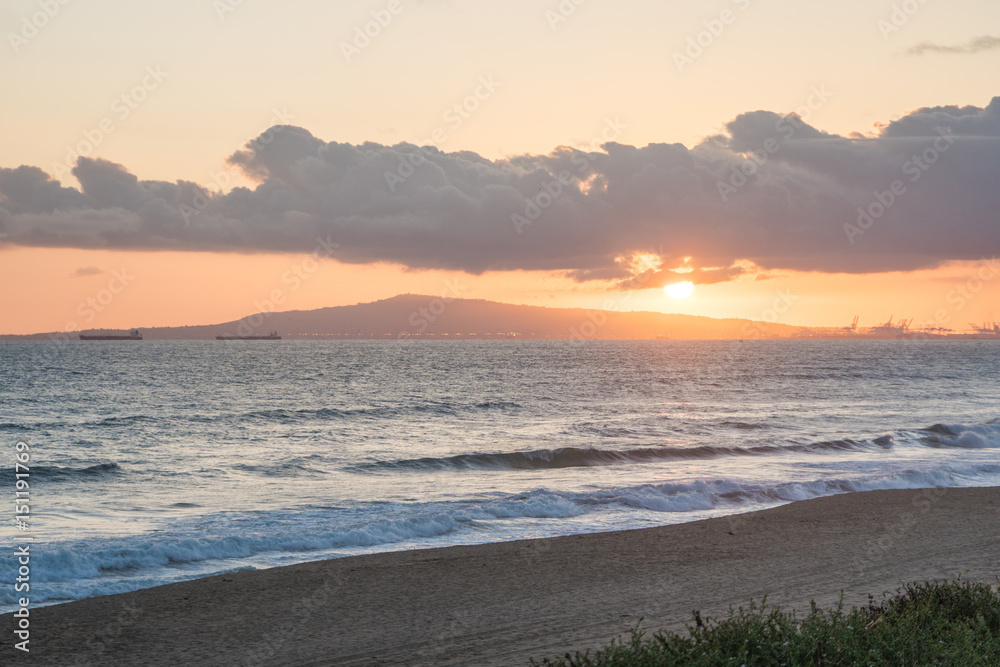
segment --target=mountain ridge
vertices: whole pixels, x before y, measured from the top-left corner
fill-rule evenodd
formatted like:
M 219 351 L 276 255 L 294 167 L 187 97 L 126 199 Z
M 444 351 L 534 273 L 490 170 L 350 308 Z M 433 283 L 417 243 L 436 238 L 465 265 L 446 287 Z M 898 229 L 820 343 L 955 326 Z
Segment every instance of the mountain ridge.
M 479 299 L 440 297 L 408 293 L 370 302 L 305 310 L 261 311 L 236 320 L 214 324 L 167 327 L 139 327 L 145 340 L 210 340 L 223 335 L 259 335 L 275 330 L 285 339 L 544 339 L 594 340 L 671 338 L 678 339 L 782 338 L 794 334 L 800 327 L 736 318 L 723 318 L 642 311 L 626 311 L 522 305 Z M 101 333 L 109 330 L 87 330 L 58 333 L 54 332 L 23 335 L 0 335 L 2 339 L 30 339 L 77 338 L 80 333 Z

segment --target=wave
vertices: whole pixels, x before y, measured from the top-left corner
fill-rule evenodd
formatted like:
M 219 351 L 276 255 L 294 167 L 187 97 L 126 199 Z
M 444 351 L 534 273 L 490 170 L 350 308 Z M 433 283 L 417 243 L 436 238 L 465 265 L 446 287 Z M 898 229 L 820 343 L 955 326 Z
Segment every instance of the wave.
M 649 463 L 745 456 L 761 456 L 792 453 L 803 454 L 829 452 L 872 451 L 891 449 L 898 443 L 939 448 L 945 447 L 975 449 L 1000 447 L 1000 423 L 992 423 L 970 426 L 937 424 L 914 433 L 905 431 L 862 439 L 845 438 L 814 442 L 800 442 L 738 446 L 707 445 L 693 446 L 651 447 L 616 450 L 570 447 L 509 452 L 461 454 L 443 457 L 425 457 L 409 459 L 370 461 L 345 467 L 344 471 L 361 473 L 370 472 L 439 471 L 452 470 L 533 470 Z M 742 423 L 736 428 L 747 428 Z
M 772 428 L 772 426 L 768 424 L 756 422 L 752 423 L 748 422 L 728 420 L 724 420 L 719 423 L 720 426 L 741 430 L 766 430 Z
M 109 476 L 124 473 L 123 469 L 115 462 L 102 462 L 91 466 L 75 468 L 70 467 L 35 465 L 29 465 L 29 481 L 36 481 L 41 480 L 58 481 L 91 480 L 98 480 Z M 13 468 L 0 471 L 0 479 L 15 479 L 15 472 Z
M 667 513 L 683 513 L 715 510 L 728 513 L 842 493 L 873 490 L 968 486 L 1000 482 L 1000 464 L 930 470 L 909 469 L 890 474 L 788 482 L 775 484 L 747 483 L 724 479 L 643 485 L 573 492 L 541 490 L 477 500 L 423 503 L 365 503 L 352 508 L 306 508 L 232 515 L 227 513 L 169 525 L 165 530 L 132 536 L 53 544 L 36 556 L 39 588 L 44 597 L 48 582 L 79 583 L 83 588 L 103 579 L 144 581 L 152 572 L 205 571 L 199 563 L 218 562 L 208 568 L 246 566 L 246 559 L 300 554 L 304 559 L 309 553 L 324 552 L 324 558 L 362 550 L 441 545 L 440 539 L 455 535 L 448 543 L 473 543 L 482 541 L 490 523 L 516 519 L 567 519 L 614 509 L 636 509 Z M 12 563 L 0 562 L 0 575 L 7 575 Z M 0 588 L 0 603 L 5 603 L 6 590 Z M 604 519 L 590 525 L 610 525 Z
M 304 474 L 311 475 L 324 475 L 328 473 L 323 470 L 295 463 L 283 463 L 275 465 L 236 464 L 233 468 L 240 471 L 260 474 L 264 476 L 273 477 L 296 477 Z
M 888 474 L 862 476 L 851 478 L 830 478 L 778 483 L 771 485 L 722 479 L 677 483 L 652 484 L 584 492 L 556 494 L 583 507 L 618 505 L 661 512 L 687 512 L 701 510 L 719 510 L 740 511 L 752 506 L 765 506 L 844 493 L 878 490 L 956 487 L 978 485 L 995 485 L 1000 482 L 1000 464 L 985 464 L 970 467 L 930 470 L 910 469 Z
M 89 422 L 83 425 L 88 426 L 123 427 L 131 426 L 136 424 L 153 423 L 160 420 L 155 417 L 144 415 L 130 415 L 120 417 L 116 416 L 106 418 L 96 422 Z
M 300 553 L 339 549 L 368 548 L 439 537 L 462 530 L 472 529 L 477 522 L 517 518 L 566 518 L 583 514 L 587 511 L 572 500 L 546 490 L 479 503 L 461 502 L 411 505 L 402 509 L 404 516 L 379 518 L 337 526 L 344 515 L 357 516 L 335 510 L 299 512 L 301 524 L 294 518 L 283 520 L 296 513 L 283 510 L 273 515 L 253 514 L 234 518 L 217 514 L 214 529 L 190 534 L 171 534 L 172 529 L 130 537 L 73 543 L 60 547 L 50 545 L 32 559 L 38 570 L 33 569 L 33 579 L 41 583 L 95 578 L 118 574 L 133 576 L 154 568 L 175 567 L 205 561 L 244 559 L 266 553 Z M 381 509 L 374 502 L 367 509 L 368 516 L 377 517 Z M 205 526 L 206 518 L 198 518 L 198 526 Z M 0 562 L 0 573 L 9 564 Z
M 33 429 L 31 427 L 16 423 L 6 422 L 4 423 L 0 423 L 0 431 L 10 431 L 25 432 L 29 432 Z
M 598 466 L 678 460 L 708 459 L 729 456 L 756 456 L 792 452 L 809 452 L 884 449 L 892 447 L 892 437 L 887 436 L 870 440 L 854 440 L 848 439 L 799 444 L 746 446 L 651 447 L 622 450 L 571 447 L 504 453 L 478 453 L 462 454 L 445 457 L 428 457 L 387 461 L 372 461 L 343 468 L 352 472 L 457 470 L 524 470 Z
M 282 408 L 253 411 L 239 416 L 240 419 L 245 419 L 286 423 L 307 420 L 334 420 L 358 418 L 373 418 L 403 416 L 415 414 L 424 414 L 446 416 L 454 416 L 464 413 L 473 413 L 491 411 L 509 411 L 520 410 L 525 407 L 515 401 L 482 401 L 471 403 L 436 402 L 420 403 L 408 405 L 355 408 L 335 408 L 327 407 L 315 409 L 290 409 Z
M 970 426 L 942 424 L 936 424 L 921 431 L 927 435 L 923 435 L 919 438 L 925 446 L 936 447 L 948 447 L 968 449 L 1000 448 L 1000 423 L 990 422 L 983 424 Z
M 130 415 L 105 417 L 76 424 L 69 422 L 49 422 L 30 424 L 11 422 L 0 422 L 0 432 L 28 432 L 77 426 L 84 428 L 125 428 L 161 424 L 165 422 L 213 423 L 234 421 L 239 422 L 251 421 L 268 423 L 289 424 L 300 422 L 391 418 L 418 415 L 441 416 L 459 416 L 463 414 L 479 414 L 489 412 L 511 412 L 525 409 L 523 405 L 514 401 L 496 400 L 482 400 L 473 402 L 459 402 L 435 401 L 405 405 L 395 405 L 349 408 L 338 408 L 330 407 L 303 409 L 279 408 L 258 410 L 242 413 L 205 414 L 179 412 L 157 415 Z

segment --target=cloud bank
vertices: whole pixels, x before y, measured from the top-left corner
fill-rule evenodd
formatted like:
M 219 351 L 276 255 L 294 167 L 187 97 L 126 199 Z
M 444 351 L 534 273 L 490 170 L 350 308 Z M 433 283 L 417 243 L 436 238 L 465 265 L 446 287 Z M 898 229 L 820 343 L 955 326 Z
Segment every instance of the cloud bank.
M 922 55 L 926 53 L 971 54 L 991 50 L 1000 49 L 1000 37 L 988 36 L 982 36 L 972 39 L 965 44 L 953 45 L 940 45 L 929 42 L 923 42 L 908 50 L 907 53 L 913 55 Z
M 642 148 L 609 141 L 597 151 L 560 147 L 548 154 L 491 160 L 469 151 L 445 153 L 431 146 L 329 143 L 296 126 L 274 126 L 228 159 L 259 185 L 215 194 L 194 182 L 141 181 L 123 166 L 99 159 L 80 158 L 72 172 L 80 187 L 68 187 L 34 166 L 0 169 L 0 238 L 4 243 L 39 247 L 246 252 L 321 252 L 347 263 L 392 262 L 410 267 L 469 271 L 560 270 L 578 280 L 613 280 L 626 289 L 654 287 L 678 279 L 714 283 L 772 269 L 862 273 L 929 268 L 951 260 L 972 260 L 995 254 L 1000 245 L 1000 100 L 997 96 L 985 108 L 948 106 L 921 108 L 880 128 L 875 136 L 825 134 L 796 116 L 762 111 L 745 112 L 726 124 L 724 132 L 690 149 L 680 144 L 652 144 Z M 652 264 L 637 264 L 637 256 L 660 258 Z

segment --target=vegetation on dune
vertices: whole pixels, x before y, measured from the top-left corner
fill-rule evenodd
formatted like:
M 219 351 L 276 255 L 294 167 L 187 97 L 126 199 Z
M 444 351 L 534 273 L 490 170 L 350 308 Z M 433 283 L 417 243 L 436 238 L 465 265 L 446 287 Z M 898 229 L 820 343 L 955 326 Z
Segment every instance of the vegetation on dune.
M 599 650 L 531 664 L 553 667 L 768 666 L 927 665 L 1000 665 L 1000 586 L 995 589 L 987 583 L 954 582 L 911 584 L 877 605 L 871 596 L 867 607 L 844 611 L 842 603 L 832 610 L 822 610 L 813 603 L 809 615 L 801 621 L 777 608 L 751 603 L 749 608 L 730 609 L 728 619 L 702 621 L 699 612 L 694 612 L 695 626 L 689 626 L 687 636 L 668 632 L 658 633 L 649 638 L 640 629 L 633 630 L 629 640 L 620 639 Z

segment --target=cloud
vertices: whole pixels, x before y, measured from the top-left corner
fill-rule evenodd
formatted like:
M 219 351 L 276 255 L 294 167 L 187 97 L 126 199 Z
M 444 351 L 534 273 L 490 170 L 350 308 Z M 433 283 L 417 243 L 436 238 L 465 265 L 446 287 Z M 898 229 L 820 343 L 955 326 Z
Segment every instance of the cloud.
M 296 126 L 274 126 L 228 158 L 258 185 L 215 194 L 192 182 L 142 181 L 120 164 L 81 157 L 72 173 L 81 187 L 67 187 L 34 166 L 0 169 L 0 233 L 9 234 L 2 242 L 24 246 L 240 252 L 308 252 L 338 244 L 329 254 L 347 263 L 394 262 L 408 267 L 467 271 L 557 270 L 579 281 L 600 280 L 639 289 L 677 281 L 716 282 L 769 271 L 792 270 L 863 273 L 930 268 L 952 260 L 975 260 L 999 248 L 1000 96 L 985 107 L 942 106 L 919 109 L 880 128 L 876 136 L 841 136 L 820 131 L 796 116 L 763 111 L 744 113 L 727 123 L 723 132 L 690 149 L 680 144 L 651 144 L 641 148 L 609 141 L 596 151 L 559 147 L 548 154 L 490 160 L 470 151 L 446 152 L 430 146 L 329 143 Z M 904 191 L 858 235 L 848 233 L 863 211 L 888 198 L 896 181 Z M 672 271 L 670 258 L 690 257 L 692 273 L 680 276 Z M 660 264 L 638 266 L 627 259 L 642 254 L 660 257 Z
M 995 97 L 985 109 L 972 106 L 946 106 L 922 108 L 888 124 L 882 128 L 882 137 L 894 139 L 934 137 L 939 129 L 946 129 L 951 133 L 965 139 L 963 145 L 975 142 L 979 138 L 979 147 L 996 146 L 992 143 L 1000 137 L 1000 97 Z
M 909 49 L 907 53 L 911 55 L 922 55 L 926 53 L 971 54 L 989 50 L 1000 49 L 1000 37 L 988 36 L 982 36 L 969 40 L 966 44 L 952 45 L 940 45 L 929 42 L 923 42 Z
M 659 288 L 671 284 L 685 281 L 703 285 L 712 284 L 729 281 L 747 273 L 746 268 L 739 266 L 724 268 L 684 270 L 668 269 L 648 269 L 629 278 L 619 281 L 618 285 L 619 289 L 626 290 Z
M 82 267 L 77 269 L 73 274 L 74 277 L 83 277 L 103 274 L 105 272 L 103 270 L 97 267 L 93 266 L 89 266 L 87 267 Z

